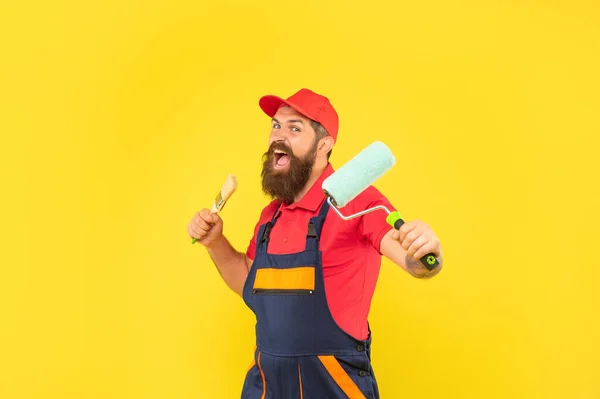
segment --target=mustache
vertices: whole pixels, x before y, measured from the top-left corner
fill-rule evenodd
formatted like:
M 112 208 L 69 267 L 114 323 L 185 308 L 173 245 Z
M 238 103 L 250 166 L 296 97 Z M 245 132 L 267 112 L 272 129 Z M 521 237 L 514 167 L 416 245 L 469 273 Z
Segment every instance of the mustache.
M 283 142 L 277 141 L 279 142 L 273 142 L 269 147 L 265 153 L 262 155 L 265 157 L 271 157 L 273 156 L 275 151 L 278 150 L 283 151 L 287 154 L 292 158 L 295 158 L 294 154 L 292 153 L 292 149 L 286 144 Z

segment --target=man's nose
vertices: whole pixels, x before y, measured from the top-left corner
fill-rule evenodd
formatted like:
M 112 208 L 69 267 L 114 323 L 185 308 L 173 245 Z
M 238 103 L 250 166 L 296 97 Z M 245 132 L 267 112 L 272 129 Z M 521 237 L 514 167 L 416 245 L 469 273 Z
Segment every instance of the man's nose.
M 281 130 L 277 130 L 271 134 L 269 145 L 271 145 L 275 142 L 280 142 L 284 144 L 286 144 L 286 140 L 287 136 L 286 133 Z

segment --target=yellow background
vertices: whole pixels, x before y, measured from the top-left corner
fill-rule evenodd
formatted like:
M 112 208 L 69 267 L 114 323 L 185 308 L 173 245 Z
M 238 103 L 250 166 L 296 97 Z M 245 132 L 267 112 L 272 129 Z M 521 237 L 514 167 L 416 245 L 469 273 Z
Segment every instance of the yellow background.
M 432 225 L 443 243 L 446 262 L 444 271 L 432 281 L 418 281 L 385 260 L 369 318 L 375 335 L 373 361 L 383 398 L 599 398 L 599 214 L 600 8 L 595 1 L 394 1 L 351 4 L 345 1 L 114 1 L 3 2 L 0 8 L 0 163 L 1 169 L 0 398 L 237 398 L 253 347 L 253 318 L 240 299 L 226 288 L 201 245 L 191 245 L 185 227 L 195 211 L 209 206 L 228 173 L 236 174 L 240 187 L 223 212 L 226 236 L 243 252 L 266 199 L 260 190 L 260 157 L 267 146 L 269 121 L 257 106 L 259 96 L 269 93 L 287 96 L 304 86 L 328 95 L 340 113 L 340 136 L 331 161 L 338 167 L 376 139 L 390 145 L 398 164 L 376 184 L 410 220 L 419 218 Z

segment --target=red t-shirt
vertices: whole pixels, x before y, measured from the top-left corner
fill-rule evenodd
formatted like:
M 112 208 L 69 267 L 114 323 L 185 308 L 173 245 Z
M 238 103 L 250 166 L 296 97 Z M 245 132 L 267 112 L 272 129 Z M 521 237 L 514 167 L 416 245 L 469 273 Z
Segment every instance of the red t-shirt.
M 321 233 L 320 248 L 322 254 L 324 281 L 326 296 L 333 318 L 342 329 L 358 339 L 366 339 L 368 335 L 367 319 L 381 264 L 380 242 L 385 234 L 392 228 L 386 221 L 387 214 L 382 210 L 374 211 L 360 217 L 344 221 L 330 208 Z M 335 171 L 329 163 L 325 171 L 302 199 L 298 202 L 286 207 L 280 207 L 281 214 L 271 232 L 268 253 L 273 254 L 284 254 L 304 251 L 309 218 L 316 216 L 325 199 L 321 186 L 324 179 Z M 345 216 L 359 212 L 378 205 L 384 205 L 391 211 L 396 211 L 387 199 L 374 187 L 370 186 L 339 211 Z M 246 253 L 251 260 L 255 258 L 256 236 L 261 225 L 269 221 L 279 205 L 279 201 L 273 201 L 263 209 Z

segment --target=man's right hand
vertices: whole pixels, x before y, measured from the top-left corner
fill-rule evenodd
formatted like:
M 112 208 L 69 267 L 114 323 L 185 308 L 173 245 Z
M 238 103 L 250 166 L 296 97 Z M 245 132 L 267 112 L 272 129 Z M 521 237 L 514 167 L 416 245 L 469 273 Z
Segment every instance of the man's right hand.
M 201 211 L 197 212 L 191 220 L 188 226 L 188 233 L 191 238 L 196 238 L 198 242 L 208 248 L 217 240 L 222 236 L 223 230 L 223 222 L 219 215 L 214 213 L 211 213 L 209 209 L 202 209 Z

